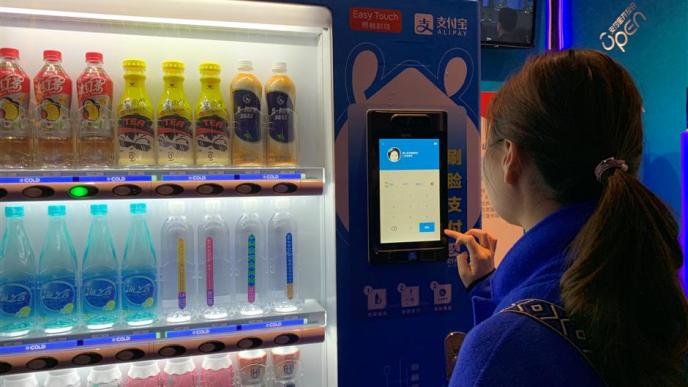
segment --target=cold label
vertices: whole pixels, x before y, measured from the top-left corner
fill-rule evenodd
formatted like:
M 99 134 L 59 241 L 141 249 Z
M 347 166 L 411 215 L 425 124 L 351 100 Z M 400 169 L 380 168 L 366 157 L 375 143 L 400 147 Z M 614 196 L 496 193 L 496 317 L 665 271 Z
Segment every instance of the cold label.
M 287 93 L 274 91 L 267 93 L 267 102 L 269 115 L 268 120 L 268 129 L 270 137 L 274 140 L 279 142 L 286 143 L 290 142 L 294 140 L 294 119 L 293 102 Z
M 87 305 L 97 309 L 101 309 L 105 311 L 113 311 L 116 307 L 117 294 L 115 283 L 105 278 L 96 278 L 85 281 L 84 284 L 83 291 L 84 299 Z
M 158 139 L 160 147 L 169 149 L 173 149 L 180 152 L 188 152 L 191 148 L 192 129 L 191 122 L 186 118 L 177 114 L 161 116 L 158 120 Z
M 135 275 L 133 276 L 125 277 L 123 281 L 124 297 L 127 302 L 131 305 L 145 308 L 149 308 L 155 306 L 155 297 L 156 287 L 154 281 L 149 277 L 141 275 Z
M 233 104 L 235 133 L 238 138 L 248 142 L 259 142 L 261 139 L 261 130 L 260 113 L 261 105 L 259 97 L 249 90 L 235 90 L 233 97 Z
M 3 316 L 12 317 L 28 317 L 31 311 L 31 291 L 29 286 L 18 283 L 11 283 L 0 286 L 0 312 Z
M 153 129 L 153 123 L 151 119 L 140 114 L 129 114 L 120 117 L 118 121 L 118 131 L 120 147 L 126 149 L 133 149 L 144 152 L 148 152 L 152 149 L 154 132 Z
M 229 146 L 229 140 L 228 123 L 226 119 L 216 115 L 213 116 L 201 117 L 196 121 L 197 144 L 199 148 L 199 152 L 217 151 L 226 152 Z
M 49 311 L 64 314 L 70 314 L 74 312 L 75 298 L 76 293 L 74 285 L 71 282 L 57 280 L 45 283 L 41 287 L 41 295 L 40 297 L 42 305 Z

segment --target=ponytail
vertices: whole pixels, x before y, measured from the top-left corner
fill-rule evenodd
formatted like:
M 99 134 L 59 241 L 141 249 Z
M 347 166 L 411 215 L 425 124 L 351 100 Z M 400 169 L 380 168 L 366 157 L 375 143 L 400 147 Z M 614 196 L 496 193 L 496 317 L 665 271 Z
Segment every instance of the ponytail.
M 688 305 L 680 287 L 677 275 L 683 261 L 678 239 L 678 227 L 667 207 L 650 191 L 634 177 L 620 170 L 616 170 L 602 180 L 603 188 L 597 209 L 575 238 L 570 250 L 570 265 L 561 280 L 561 295 L 566 309 L 591 336 L 594 362 L 610 386 L 650 386 L 667 387 L 688 385 L 682 366 L 688 347 Z

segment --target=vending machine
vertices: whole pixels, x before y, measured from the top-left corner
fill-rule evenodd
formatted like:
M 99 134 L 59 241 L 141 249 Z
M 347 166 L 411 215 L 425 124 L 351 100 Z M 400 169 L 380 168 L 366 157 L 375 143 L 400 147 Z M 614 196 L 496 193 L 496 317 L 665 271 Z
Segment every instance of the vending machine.
M 0 385 L 225 386 L 412 386 L 445 384 L 444 337 L 471 326 L 469 301 L 456 276 L 456 253 L 441 229 L 465 230 L 480 223 L 478 79 L 479 72 L 477 3 L 471 1 L 419 4 L 413 1 L 351 2 L 309 0 L 286 2 L 215 0 L 36 1 L 4 0 L 0 6 L 0 226 L 4 231 L 0 252 Z

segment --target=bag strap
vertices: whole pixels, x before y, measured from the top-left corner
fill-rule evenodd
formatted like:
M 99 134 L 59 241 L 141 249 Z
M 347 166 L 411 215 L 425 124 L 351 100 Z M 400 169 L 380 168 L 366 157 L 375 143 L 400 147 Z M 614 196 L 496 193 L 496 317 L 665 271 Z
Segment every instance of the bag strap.
M 516 302 L 500 311 L 500 313 L 515 313 L 527 316 L 549 328 L 558 334 L 572 346 L 579 353 L 598 375 L 604 383 L 604 380 L 594 365 L 591 357 L 592 351 L 588 338 L 584 330 L 578 327 L 568 316 L 564 308 L 554 303 L 548 301 L 537 299 L 525 299 Z

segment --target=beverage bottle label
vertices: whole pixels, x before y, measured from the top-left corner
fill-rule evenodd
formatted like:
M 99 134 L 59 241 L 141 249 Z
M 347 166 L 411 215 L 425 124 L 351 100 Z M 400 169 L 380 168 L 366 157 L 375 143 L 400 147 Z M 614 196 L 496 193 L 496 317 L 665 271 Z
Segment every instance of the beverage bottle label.
M 269 115 L 268 120 L 268 131 L 271 138 L 276 141 L 283 143 L 287 143 L 294 140 L 294 119 L 293 102 L 290 96 L 286 93 L 278 91 L 267 92 L 266 96 Z
M 233 95 L 235 130 L 236 137 L 248 142 L 258 142 L 261 140 L 260 119 L 260 98 L 250 90 L 235 90 Z

